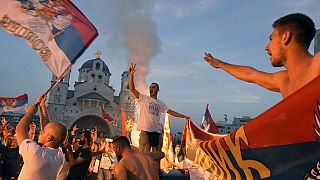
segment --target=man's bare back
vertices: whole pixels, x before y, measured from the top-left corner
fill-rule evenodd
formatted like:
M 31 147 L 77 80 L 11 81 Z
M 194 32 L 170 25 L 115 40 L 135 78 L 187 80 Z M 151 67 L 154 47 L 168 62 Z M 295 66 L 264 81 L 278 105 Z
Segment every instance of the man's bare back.
M 115 174 L 117 178 L 117 179 L 140 180 L 155 180 L 159 179 L 159 177 L 154 163 L 154 159 L 150 156 L 148 154 L 137 152 L 132 151 L 127 153 L 125 157 L 123 157 L 115 168 Z

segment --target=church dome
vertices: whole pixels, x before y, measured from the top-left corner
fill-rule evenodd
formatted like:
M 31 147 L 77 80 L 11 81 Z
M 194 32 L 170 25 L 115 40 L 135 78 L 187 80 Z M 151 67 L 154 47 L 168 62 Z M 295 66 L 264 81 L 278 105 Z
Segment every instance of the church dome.
M 103 69 L 102 70 L 105 74 L 110 75 L 111 75 L 111 74 L 108 67 L 105 63 L 104 61 L 99 58 L 94 59 L 90 60 L 89 60 L 84 63 L 79 70 L 82 69 L 93 69 L 94 67 L 93 68 L 94 61 L 98 60 L 102 61 L 103 65 Z

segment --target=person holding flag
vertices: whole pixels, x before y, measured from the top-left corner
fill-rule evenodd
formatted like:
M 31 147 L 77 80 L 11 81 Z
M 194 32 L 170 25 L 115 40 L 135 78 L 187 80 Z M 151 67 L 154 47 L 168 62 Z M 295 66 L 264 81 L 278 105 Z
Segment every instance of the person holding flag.
M 37 102 L 27 108 L 26 113 L 22 118 L 18 124 L 16 128 L 16 134 L 17 140 L 19 147 L 19 153 L 22 155 L 24 163 L 18 179 L 23 180 L 40 179 L 50 179 L 55 180 L 62 168 L 64 161 L 64 156 L 62 152 L 59 148 L 64 141 L 66 137 L 67 133 L 67 128 L 62 124 L 58 122 L 51 122 L 46 125 L 41 131 L 38 139 L 38 143 L 33 142 L 30 138 L 28 131 L 29 124 L 31 123 L 32 117 L 37 111 L 39 105 L 42 100 L 41 98 L 38 98 Z
M 138 100 L 140 108 L 140 114 L 137 125 L 137 129 L 141 131 L 139 139 L 139 152 L 149 152 L 151 148 L 155 149 L 151 151 L 161 151 L 160 142 L 160 138 L 163 128 L 160 123 L 160 117 L 161 113 L 167 113 L 175 117 L 181 118 L 190 119 L 190 117 L 179 113 L 174 111 L 170 109 L 161 101 L 157 97 L 159 90 L 159 85 L 156 83 L 151 83 L 149 88 L 150 92 L 150 96 L 147 96 L 138 92 L 135 88 L 134 81 L 134 74 L 137 70 L 136 65 L 132 63 L 130 69 L 129 67 L 130 79 L 129 86 L 130 90 L 133 94 Z

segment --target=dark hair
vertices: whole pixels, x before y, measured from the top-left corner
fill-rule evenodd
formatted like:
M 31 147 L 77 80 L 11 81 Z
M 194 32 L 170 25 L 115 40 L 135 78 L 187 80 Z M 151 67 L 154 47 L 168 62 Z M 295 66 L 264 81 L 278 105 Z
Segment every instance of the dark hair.
M 130 143 L 127 137 L 124 136 L 120 136 L 118 137 L 113 140 L 113 144 L 118 144 L 122 149 L 127 147 L 131 148 Z
M 159 87 L 158 83 L 152 82 L 154 83 L 150 83 L 156 85 L 159 91 Z
M 91 132 L 88 130 L 84 130 L 82 133 L 84 134 L 84 138 L 87 139 L 88 143 L 89 144 L 90 144 L 92 140 L 91 137 Z
M 314 23 L 311 18 L 303 14 L 299 13 L 293 13 L 295 14 L 290 14 L 280 18 L 273 23 L 271 27 L 276 28 L 278 29 L 280 34 L 284 33 L 285 31 L 289 31 L 293 33 L 295 35 L 297 43 L 304 47 L 309 48 L 311 42 L 314 37 L 316 32 Z

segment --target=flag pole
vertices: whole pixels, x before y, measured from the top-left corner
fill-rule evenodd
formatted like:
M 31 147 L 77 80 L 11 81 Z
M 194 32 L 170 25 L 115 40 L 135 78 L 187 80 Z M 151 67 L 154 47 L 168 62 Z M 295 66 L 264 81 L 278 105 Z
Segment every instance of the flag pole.
M 47 96 L 48 93 L 62 80 L 66 74 L 66 72 L 70 70 L 72 65 L 72 64 L 68 66 L 63 73 L 62 76 L 57 79 L 56 80 L 49 88 L 43 95 L 43 96 Z

